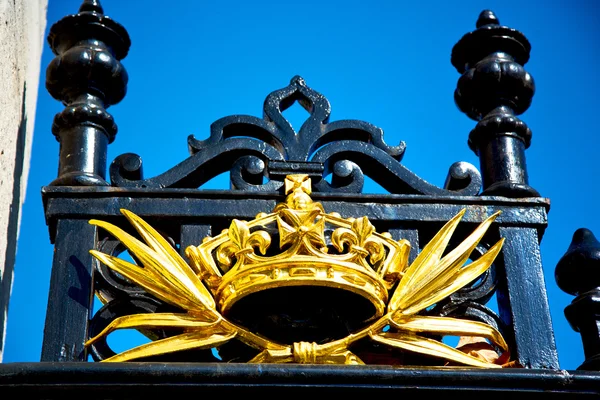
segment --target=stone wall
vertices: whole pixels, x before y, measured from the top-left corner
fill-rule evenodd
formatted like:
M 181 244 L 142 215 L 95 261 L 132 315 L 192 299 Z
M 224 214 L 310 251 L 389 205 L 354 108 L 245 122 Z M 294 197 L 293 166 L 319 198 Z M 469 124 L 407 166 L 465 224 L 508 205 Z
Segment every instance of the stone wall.
M 0 0 L 0 163 L 0 362 L 3 354 L 8 304 L 12 283 L 21 208 L 25 195 L 28 172 L 40 71 L 40 67 L 46 21 L 47 0 Z

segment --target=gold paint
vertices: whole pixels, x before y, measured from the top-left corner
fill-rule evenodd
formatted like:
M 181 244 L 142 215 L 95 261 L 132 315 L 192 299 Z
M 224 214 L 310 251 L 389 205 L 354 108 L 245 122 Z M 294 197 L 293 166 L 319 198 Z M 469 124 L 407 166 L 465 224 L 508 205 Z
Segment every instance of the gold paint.
M 316 270 L 313 268 L 302 267 L 299 267 L 295 268 L 290 268 L 289 272 L 289 276 L 309 276 L 311 277 L 316 275 Z
M 94 250 L 89 252 L 101 262 L 144 288 L 147 292 L 168 303 L 184 309 L 186 313 L 139 314 L 117 318 L 101 333 L 87 342 L 86 347 L 117 329 L 183 329 L 183 333 L 128 350 L 104 361 L 123 361 L 184 350 L 217 347 L 235 338 L 261 352 L 249 362 L 265 363 L 364 364 L 348 347 L 354 342 L 367 338 L 387 346 L 446 359 L 450 363 L 489 368 L 514 365 L 509 360 L 508 346 L 497 330 L 483 323 L 453 318 L 421 316 L 417 314 L 463 287 L 488 269 L 501 249 L 503 241 L 496 243 L 488 252 L 472 263 L 464 264 L 498 214 L 491 215 L 455 249 L 442 256 L 465 210 L 448 222 L 425 247 L 412 264 L 408 266 L 409 243 L 405 240 L 394 241 L 388 233 L 379 234 L 367 218 L 343 218 L 336 212 L 326 214 L 321 204 L 312 200 L 310 179 L 305 175 L 289 175 L 285 180 L 286 199 L 269 214 L 261 213 L 252 221 L 233 220 L 230 227 L 214 238 L 204 239 L 200 245 L 187 247 L 186 254 L 192 263 L 187 264 L 164 238 L 141 218 L 126 210 L 120 210 L 143 238 L 145 244 L 114 225 L 91 219 L 91 224 L 104 228 L 122 242 L 140 260 L 140 266 Z M 235 302 L 251 293 L 285 286 L 322 286 L 342 289 L 362 296 L 374 305 L 376 312 L 369 326 L 344 338 L 323 344 L 303 342 L 279 344 L 226 320 L 227 311 Z M 426 337 L 450 335 L 461 336 L 462 351 Z M 265 228 L 274 226 L 278 228 L 280 239 L 276 248 Z M 326 226 L 333 231 L 329 249 L 324 234 Z M 494 357 L 493 345 L 503 351 Z M 268 250 L 275 255 L 266 256 Z

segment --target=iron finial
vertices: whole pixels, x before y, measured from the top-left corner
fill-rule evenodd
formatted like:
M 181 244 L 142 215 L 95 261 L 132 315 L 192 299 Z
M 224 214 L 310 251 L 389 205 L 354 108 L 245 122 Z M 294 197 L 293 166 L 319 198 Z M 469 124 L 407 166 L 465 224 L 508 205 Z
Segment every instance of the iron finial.
M 46 87 L 51 95 L 65 104 L 66 108 L 55 117 L 51 130 L 61 144 L 59 167 L 59 176 L 51 185 L 107 185 L 105 178 L 107 145 L 113 141 L 117 132 L 117 127 L 112 116 L 106 111 L 108 107 L 121 101 L 125 95 L 128 77 L 124 67 L 119 61 L 127 55 L 131 42 L 126 29 L 103 13 L 103 9 L 98 0 L 84 0 L 77 14 L 66 16 L 51 27 L 48 36 L 48 43 L 56 57 L 48 66 L 46 77 Z
M 555 275 L 558 286 L 564 291 L 570 294 L 579 295 L 590 290 L 600 287 L 600 243 L 591 231 L 585 228 L 580 228 L 574 233 L 571 244 L 564 255 L 557 264 Z
M 99 14 L 103 14 L 104 13 L 103 8 L 99 0 L 84 0 L 79 9 L 79 13 L 90 12 Z
M 469 136 L 468 145 L 480 158 L 484 190 L 483 194 L 513 197 L 534 197 L 540 194 L 528 184 L 524 150 L 529 147 L 531 139 L 531 131 L 523 121 L 515 116 L 526 111 L 529 107 L 535 91 L 535 85 L 532 77 L 522 66 L 528 61 L 531 48 L 529 42 L 521 32 L 508 27 L 499 25 L 499 20 L 491 10 L 483 10 L 476 23 L 477 29 L 463 36 L 452 50 L 451 61 L 453 65 L 461 75 L 454 94 L 455 102 L 461 111 L 478 123 Z
M 558 285 L 563 291 L 577 296 L 564 310 L 566 318 L 573 329 L 581 334 L 585 359 L 584 363 L 577 369 L 586 370 L 600 370 L 600 243 L 591 231 L 581 227 L 574 233 L 571 244 L 564 255 L 556 265 L 555 276 Z
M 485 10 L 480 13 L 480 14 L 476 23 L 476 28 L 480 28 L 487 25 L 500 25 L 500 22 L 492 10 Z

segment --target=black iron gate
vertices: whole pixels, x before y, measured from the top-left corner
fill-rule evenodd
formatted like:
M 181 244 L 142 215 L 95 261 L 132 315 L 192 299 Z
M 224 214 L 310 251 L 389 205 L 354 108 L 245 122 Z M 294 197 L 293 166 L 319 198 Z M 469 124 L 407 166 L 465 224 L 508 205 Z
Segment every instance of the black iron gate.
M 85 1 L 78 12 L 53 25 L 48 40 L 57 57 L 48 68 L 47 89 L 67 107 L 56 116 L 52 129 L 60 144 L 59 177 L 43 190 L 46 217 L 55 250 L 42 356 L 40 365 L 13 365 L 7 375 L 10 389 L 26 387 L 24 379 L 33 379 L 38 391 L 61 382 L 63 389 L 51 389 L 58 394 L 79 384 L 65 376 L 87 370 L 97 375 L 83 377 L 83 386 L 111 396 L 122 390 L 142 396 L 155 389 L 147 384 L 157 381 L 161 390 L 226 390 L 238 393 L 240 387 L 277 392 L 293 386 L 308 390 L 373 389 L 384 391 L 465 390 L 469 393 L 505 391 L 597 394 L 600 376 L 592 372 L 574 372 L 566 378 L 559 369 L 541 263 L 539 244 L 546 227 L 549 203 L 528 184 L 525 156 L 532 131 L 517 116 L 528 109 L 534 92 L 533 80 L 523 67 L 529 58 L 530 44 L 521 32 L 501 25 L 492 11 L 481 12 L 476 30 L 465 35 L 452 50 L 452 63 L 461 75 L 454 97 L 461 110 L 478 122 L 469 137 L 469 146 L 479 156 L 481 173 L 467 162 L 451 165 L 444 189 L 429 184 L 401 164 L 405 145 L 388 146 L 381 129 L 367 122 L 354 120 L 329 121 L 330 103 L 297 75 L 286 86 L 267 95 L 263 117 L 229 116 L 212 123 L 208 139 L 188 138 L 190 157 L 158 176 L 144 178 L 140 156 L 124 153 L 111 162 L 107 179 L 106 150 L 116 135 L 116 126 L 107 108 L 123 99 L 128 76 L 119 61 L 127 55 L 130 43 L 125 28 L 104 15 L 98 1 Z M 284 201 L 284 179 L 291 174 L 305 174 L 312 180 L 312 199 L 321 203 L 325 211 L 355 218 L 366 216 L 379 232 L 389 232 L 394 240 L 405 239 L 411 244 L 411 262 L 447 221 L 466 208 L 456 239 L 457 243 L 490 215 L 502 211 L 472 255 L 473 262 L 501 238 L 505 246 L 488 272 L 425 312 L 430 316 L 457 317 L 487 323 L 505 336 L 515 365 L 526 369 L 447 371 L 430 367 L 440 365 L 428 358 L 402 358 L 403 368 L 381 366 L 348 367 L 328 366 L 256 366 L 236 363 L 246 354 L 239 347 L 225 346 L 218 354 L 207 350 L 178 353 L 147 360 L 162 363 L 109 365 L 86 363 L 89 353 L 98 362 L 115 354 L 104 340 L 86 348 L 83 344 L 119 316 L 168 310 L 169 306 L 97 261 L 88 253 L 92 248 L 116 257 L 125 250 L 120 242 L 87 221 L 100 218 L 128 230 L 121 208 L 133 212 L 161 232 L 183 256 L 186 248 L 226 229 L 233 219 L 249 220 Z M 597 291 L 596 272 L 599 248 L 584 231 L 561 269 L 570 269 L 585 257 L 586 272 L 596 280 L 585 285 L 563 279 L 565 290 L 581 295 L 569 318 L 584 336 L 588 370 L 598 370 Z M 297 102 L 311 114 L 297 133 L 281 113 Z M 230 172 L 231 190 L 202 191 L 202 185 L 222 172 Z M 362 194 L 365 176 L 378 182 L 389 194 Z M 106 304 L 97 314 L 91 315 L 94 294 Z M 164 332 L 154 332 L 155 337 L 165 337 Z

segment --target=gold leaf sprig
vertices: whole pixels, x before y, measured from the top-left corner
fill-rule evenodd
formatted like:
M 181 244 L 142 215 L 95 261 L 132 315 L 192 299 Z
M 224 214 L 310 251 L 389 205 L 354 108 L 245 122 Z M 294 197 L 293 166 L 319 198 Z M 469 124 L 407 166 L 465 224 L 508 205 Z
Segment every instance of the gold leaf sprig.
M 125 361 L 184 350 L 195 349 L 205 349 L 219 346 L 236 337 L 254 347 L 278 349 L 282 348 L 225 320 L 218 311 L 213 297 L 190 267 L 170 244 L 153 228 L 138 216 L 127 210 L 120 210 L 146 243 L 142 242 L 116 226 L 103 221 L 91 220 L 90 224 L 102 227 L 122 242 L 125 247 L 143 264 L 139 266 L 95 250 L 89 251 L 93 256 L 112 269 L 138 284 L 150 294 L 172 305 L 186 309 L 187 313 L 163 313 L 131 315 L 116 318 L 100 333 L 86 342 L 85 346 L 89 346 L 117 329 L 184 328 L 184 333 L 145 344 L 116 355 L 103 361 Z
M 508 347 L 501 335 L 495 328 L 479 322 L 459 319 L 415 315 L 419 312 L 447 297 L 474 280 L 489 268 L 501 249 L 504 239 L 499 241 L 477 260 L 469 264 L 465 264 L 491 224 L 501 212 L 495 213 L 484 221 L 456 248 L 442 258 L 450 239 L 465 212 L 464 208 L 440 230 L 421 252 L 405 273 L 388 304 L 388 315 L 383 317 L 398 331 L 394 333 L 369 333 L 372 339 L 381 343 L 406 350 L 439 357 L 462 364 L 475 366 L 498 367 L 498 365 L 472 356 L 437 341 L 419 336 L 419 333 L 442 335 L 456 335 L 486 338 L 504 352 L 508 352 Z
M 402 271 L 402 277 L 387 306 L 387 313 L 367 327 L 344 338 L 324 344 L 300 342 L 289 345 L 278 344 L 227 321 L 219 312 L 212 296 L 192 269 L 160 234 L 138 216 L 126 210 L 120 210 L 143 238 L 144 244 L 115 225 L 92 219 L 91 224 L 104 228 L 122 242 L 140 262 L 139 266 L 92 249 L 91 254 L 101 262 L 143 287 L 147 292 L 168 303 L 185 309 L 186 313 L 164 313 L 123 316 L 114 320 L 101 332 L 87 342 L 86 347 L 117 329 L 183 328 L 184 333 L 139 346 L 103 361 L 124 361 L 183 350 L 217 347 L 235 338 L 258 350 L 259 354 L 249 362 L 349 364 L 362 364 L 361 360 L 348 349 L 351 344 L 366 337 L 391 347 L 445 359 L 451 362 L 477 367 L 501 367 L 498 362 L 509 358 L 508 346 L 496 329 L 484 323 L 453 318 L 424 316 L 417 314 L 455 292 L 474 280 L 489 268 L 501 249 L 502 239 L 477 260 L 467 264 L 470 255 L 499 213 L 494 214 L 481 223 L 462 243 L 442 258 L 450 239 L 466 210 L 461 211 L 442 228 L 407 269 L 403 265 L 389 267 L 395 271 Z M 468 353 L 423 336 L 421 334 L 450 335 L 474 338 L 478 341 L 486 340 L 505 354 L 495 359 L 488 348 L 485 358 L 472 351 Z M 372 227 L 366 219 L 352 226 L 353 232 L 347 229 L 341 231 L 335 239 L 340 247 L 343 242 L 357 246 L 372 247 L 367 241 Z M 264 235 L 255 236 L 234 223 L 237 251 L 249 251 L 257 245 L 263 253 L 270 243 Z M 371 256 L 377 254 L 377 249 L 370 249 Z M 403 263 L 407 260 L 404 256 L 397 259 Z

